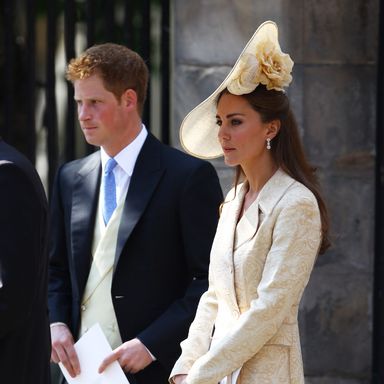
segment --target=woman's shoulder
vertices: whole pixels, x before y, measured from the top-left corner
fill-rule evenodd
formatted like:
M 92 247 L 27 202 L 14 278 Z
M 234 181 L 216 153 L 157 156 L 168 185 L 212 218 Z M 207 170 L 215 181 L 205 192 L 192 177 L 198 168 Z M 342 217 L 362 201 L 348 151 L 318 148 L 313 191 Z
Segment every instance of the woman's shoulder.
M 281 169 L 279 169 L 263 189 L 260 198 L 260 203 L 266 212 L 271 212 L 273 211 L 278 212 L 282 209 L 290 207 L 311 206 L 316 209 L 318 209 L 317 200 L 311 190 L 302 183 L 289 175 Z
M 297 195 L 302 196 L 315 198 L 315 197 L 312 191 L 306 186 L 301 182 L 295 179 L 293 179 L 293 182 L 291 186 L 287 191 L 293 195 Z
M 295 179 L 282 197 L 278 205 L 280 208 L 281 212 L 289 212 L 296 211 L 299 215 L 299 212 L 306 211 L 314 213 L 319 214 L 319 209 L 317 200 L 315 196 L 311 190 L 302 183 L 296 180 Z

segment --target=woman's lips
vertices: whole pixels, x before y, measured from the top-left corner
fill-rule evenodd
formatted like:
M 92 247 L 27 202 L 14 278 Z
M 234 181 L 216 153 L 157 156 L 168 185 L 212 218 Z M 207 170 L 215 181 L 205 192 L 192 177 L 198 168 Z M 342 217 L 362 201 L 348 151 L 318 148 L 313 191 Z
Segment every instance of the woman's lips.
M 222 147 L 224 153 L 229 153 L 235 150 L 235 148 L 227 147 Z

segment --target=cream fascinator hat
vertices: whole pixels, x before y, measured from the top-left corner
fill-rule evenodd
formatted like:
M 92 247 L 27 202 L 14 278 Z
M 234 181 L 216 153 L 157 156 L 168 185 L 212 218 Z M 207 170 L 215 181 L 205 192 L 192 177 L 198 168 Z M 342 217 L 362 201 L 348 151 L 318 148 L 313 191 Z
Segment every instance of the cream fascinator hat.
M 290 84 L 292 79 L 291 72 L 294 64 L 289 55 L 282 52 L 278 40 L 278 32 L 277 25 L 271 21 L 267 21 L 260 25 L 240 55 L 234 66 L 223 82 L 210 96 L 191 111 L 182 122 L 180 130 L 180 140 L 183 147 L 187 152 L 194 156 L 205 159 L 212 159 L 222 155 L 222 149 L 217 137 L 218 129 L 216 122 L 216 101 L 219 94 L 226 88 L 231 94 L 240 95 L 251 93 L 260 84 L 265 85 L 268 90 L 272 89 L 281 91 Z

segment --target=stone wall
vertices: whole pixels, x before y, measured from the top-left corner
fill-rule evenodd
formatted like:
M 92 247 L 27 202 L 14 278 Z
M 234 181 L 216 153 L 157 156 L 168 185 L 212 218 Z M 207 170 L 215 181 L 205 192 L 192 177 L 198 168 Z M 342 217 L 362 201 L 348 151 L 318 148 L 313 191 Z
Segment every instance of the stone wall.
M 299 316 L 301 330 L 306 382 L 310 384 L 356 384 L 369 383 L 371 375 L 374 204 L 374 183 L 376 111 L 376 67 L 379 0 L 270 0 L 266 1 L 200 0 L 190 1 L 174 0 L 172 4 L 173 22 L 173 144 L 179 147 L 178 128 L 183 117 L 218 86 L 231 68 L 245 44 L 261 22 L 270 19 L 278 22 L 281 48 L 290 54 L 295 62 L 293 82 L 288 92 L 299 123 L 304 144 L 311 162 L 318 168 L 332 220 L 333 247 L 324 255 L 320 256 L 303 299 Z M 232 172 L 219 159 L 214 163 L 219 173 L 223 188 L 226 192 L 232 180 Z

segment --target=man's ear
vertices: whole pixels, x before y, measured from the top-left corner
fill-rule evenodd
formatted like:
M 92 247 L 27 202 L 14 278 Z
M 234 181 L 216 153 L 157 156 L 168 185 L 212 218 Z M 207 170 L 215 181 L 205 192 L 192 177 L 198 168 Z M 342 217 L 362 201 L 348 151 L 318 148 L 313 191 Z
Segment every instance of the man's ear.
M 132 108 L 137 108 L 137 96 L 136 92 L 132 89 L 129 89 L 125 90 L 121 98 L 121 101 L 125 107 Z
M 268 123 L 267 132 L 267 138 L 271 139 L 271 140 L 275 138 L 279 131 L 280 130 L 281 122 L 279 119 L 274 119 L 276 120 L 273 120 Z

